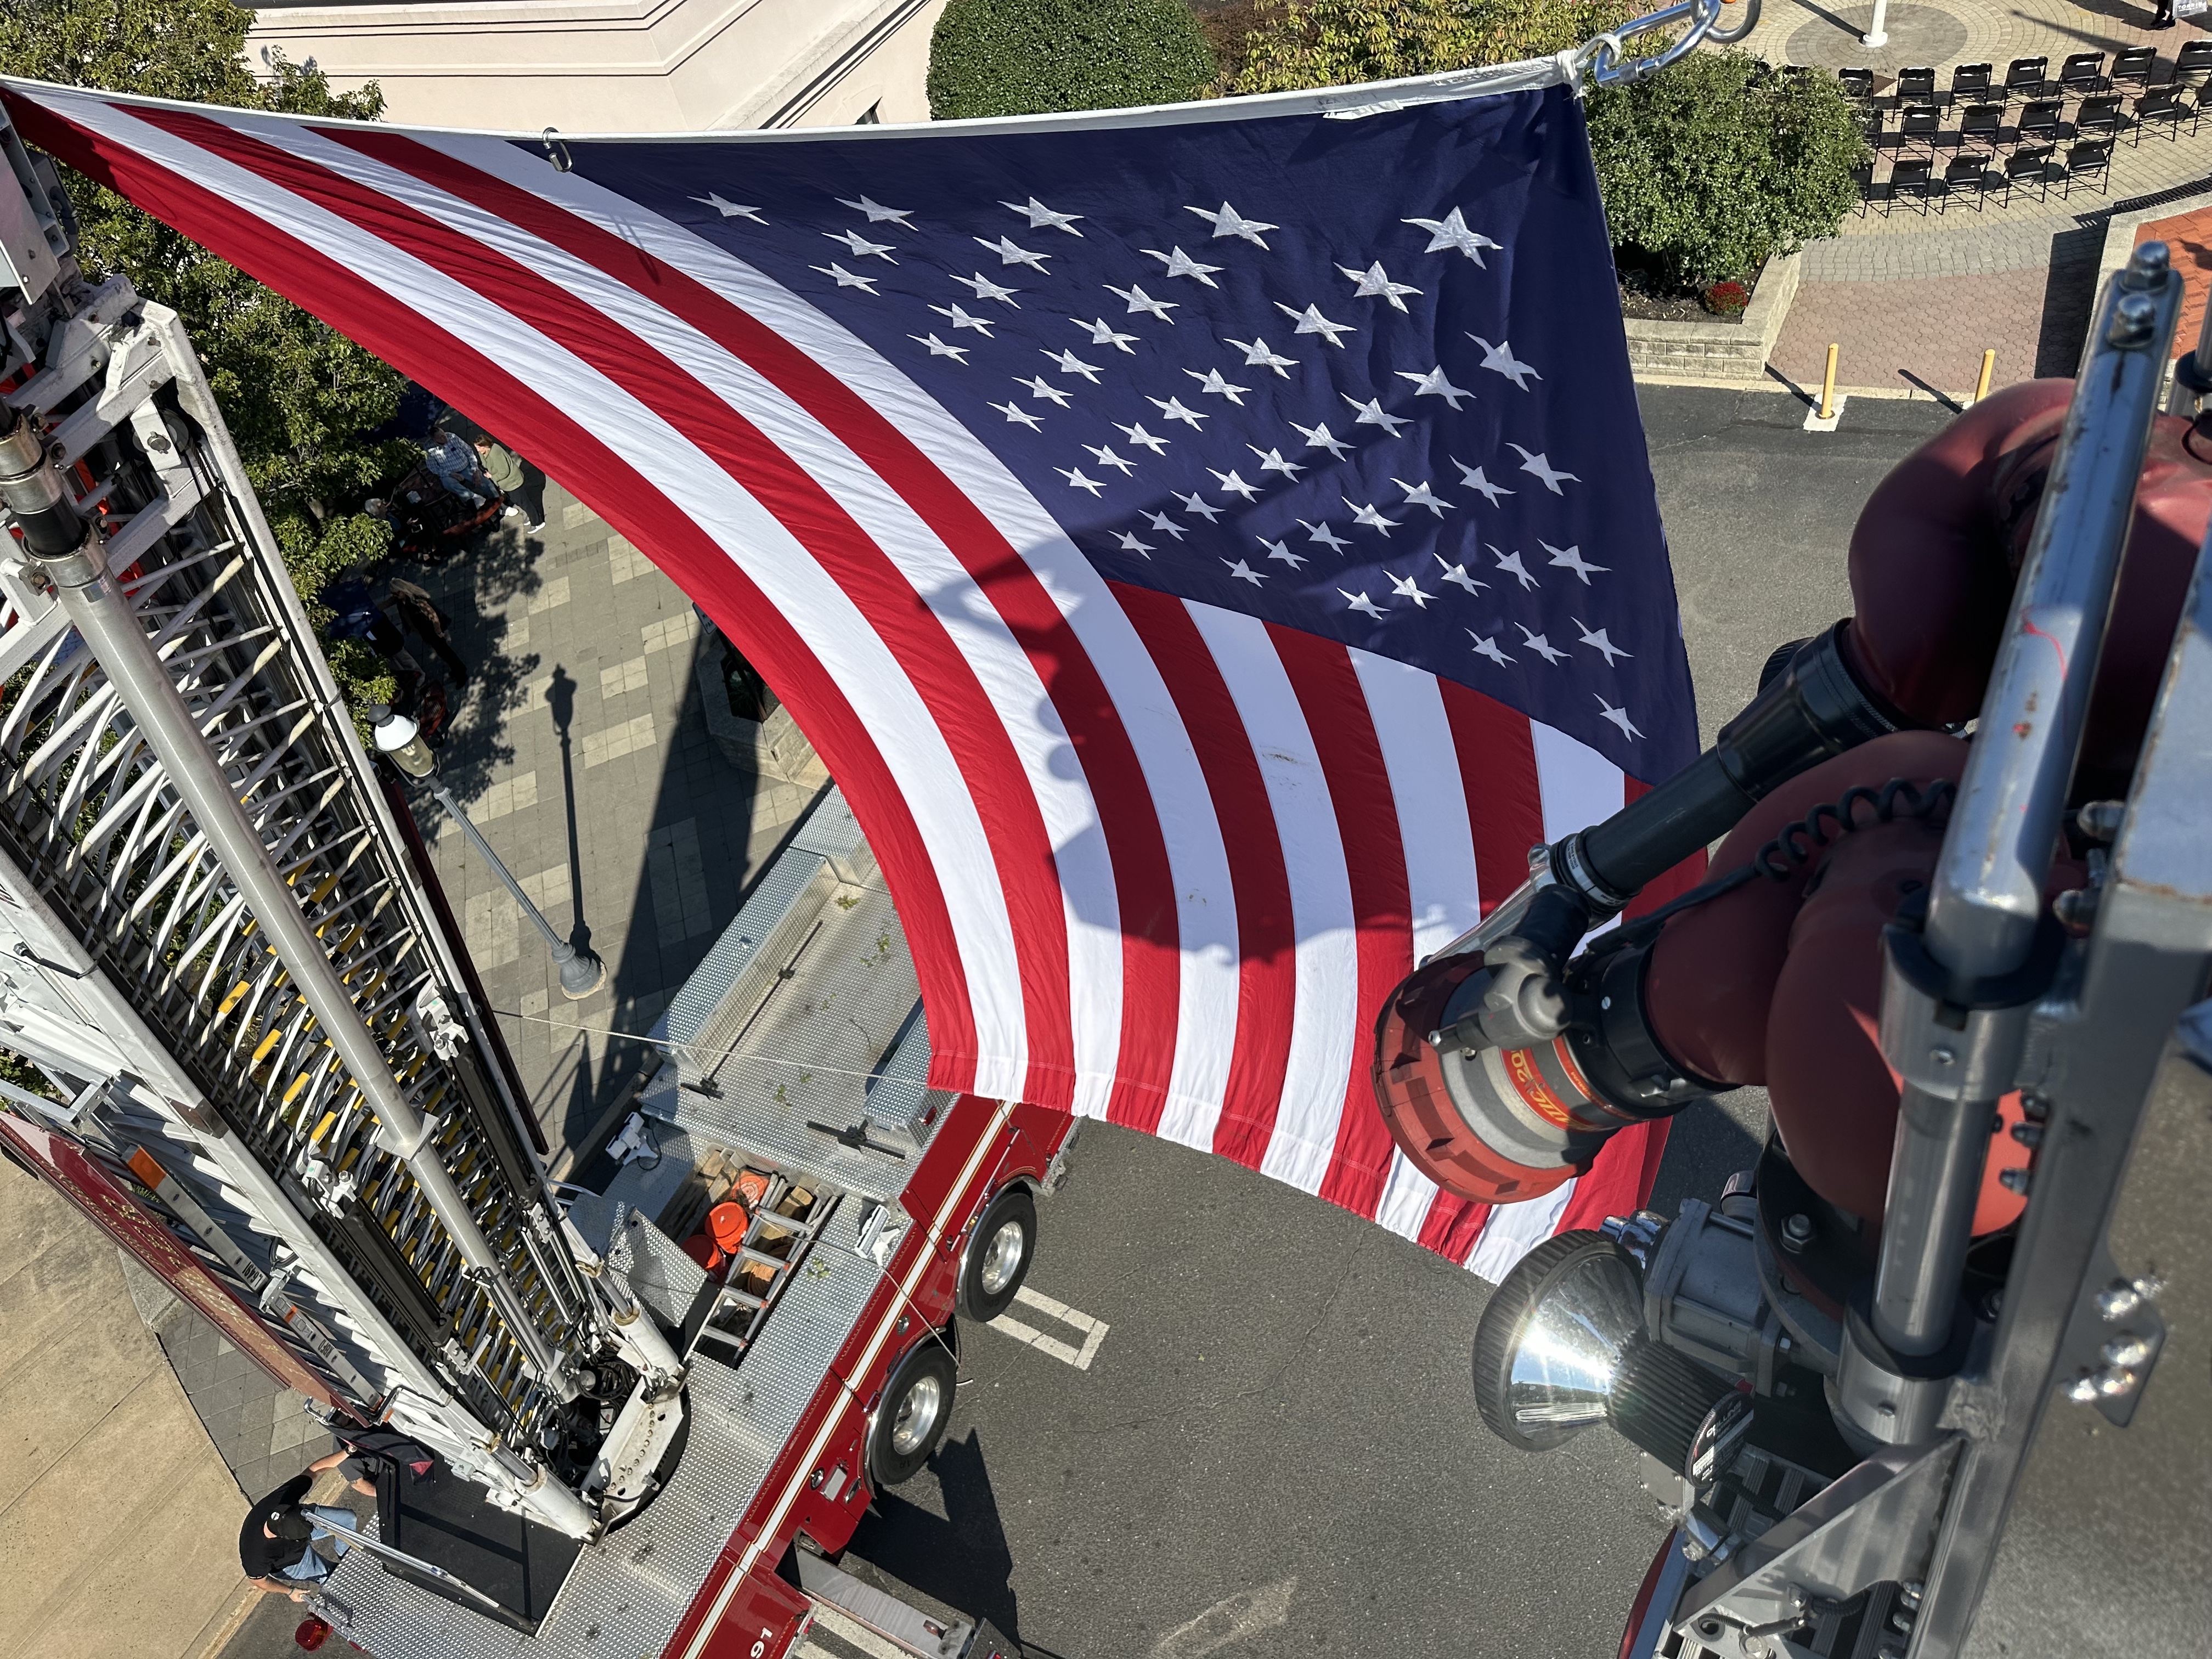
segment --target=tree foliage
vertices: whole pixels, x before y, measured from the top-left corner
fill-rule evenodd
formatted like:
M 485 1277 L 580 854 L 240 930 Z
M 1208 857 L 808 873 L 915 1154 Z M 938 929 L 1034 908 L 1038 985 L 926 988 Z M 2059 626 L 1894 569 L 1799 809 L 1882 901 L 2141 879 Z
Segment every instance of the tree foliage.
M 1849 103 L 1832 76 L 1773 69 L 1757 58 L 1734 52 L 1698 52 L 1642 83 L 1601 91 L 1589 100 L 1591 141 L 1614 245 L 1648 254 L 1666 278 L 1684 288 L 1751 276 L 1771 254 L 1794 252 L 1805 240 L 1834 235 L 1857 198 L 1852 172 L 1867 156 L 1866 143 Z
M 927 86 L 933 118 L 946 119 L 1128 106 L 1183 101 L 1197 97 L 1218 78 L 1217 61 L 1189 13 L 1177 0 L 951 0 L 934 28 Z
M 188 329 L 297 588 L 312 608 L 323 586 L 349 562 L 382 556 L 391 544 L 388 526 L 358 511 L 377 485 L 417 459 L 412 446 L 364 440 L 395 416 L 405 383 L 398 372 L 335 331 L 94 181 L 64 170 L 79 228 L 78 258 L 94 278 L 120 272 L 143 297 L 175 308 Z M 8 0 L 0 6 L 0 71 L 46 81 L 240 107 L 342 118 L 376 118 L 383 107 L 380 89 L 334 93 L 320 70 L 274 59 L 272 80 L 257 80 L 242 54 L 252 14 L 225 0 Z M 367 653 L 327 652 L 356 702 L 392 688 Z
M 1238 66 L 1226 90 L 1248 94 L 1412 76 L 1550 55 L 1626 21 L 1637 9 L 1624 0 L 1259 0 Z

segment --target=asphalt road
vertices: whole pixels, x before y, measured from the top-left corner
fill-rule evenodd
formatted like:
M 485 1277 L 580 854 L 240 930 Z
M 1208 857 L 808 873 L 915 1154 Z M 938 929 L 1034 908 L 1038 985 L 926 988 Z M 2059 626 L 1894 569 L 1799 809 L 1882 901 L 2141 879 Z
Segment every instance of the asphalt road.
M 1224 1162 L 1095 1123 L 1085 1127 L 1069 1186 L 1046 1204 L 1033 1288 L 1109 1327 L 1085 1370 L 987 1328 L 964 1334 L 963 1384 L 947 1442 L 930 1470 L 880 1501 L 854 1545 L 870 1571 L 920 1601 L 992 1619 L 1042 1659 L 1265 1659 L 1296 1655 L 1607 1659 L 1662 1531 L 1625 1445 L 1601 1429 L 1545 1457 L 1515 1453 L 1482 1429 L 1469 1393 L 1467 1357 L 1488 1289 L 1481 1280 L 1334 1208 Z M 1853 402 L 1838 434 L 1802 433 L 1802 404 L 1779 394 L 1647 386 L 1641 393 L 1660 501 L 1668 526 L 1691 662 L 1707 735 L 1747 699 L 1769 650 L 1849 612 L 1844 553 L 1859 504 L 1886 470 L 1948 416 L 1933 404 Z M 1678 1119 L 1654 1200 L 1667 1212 L 1747 1164 L 1764 1131 L 1765 1098 L 1747 1090 Z M 234 1659 L 277 1659 L 297 1612 L 269 1605 L 228 1650 Z M 1083 1334 L 1024 1307 L 1017 1316 L 1073 1346 Z

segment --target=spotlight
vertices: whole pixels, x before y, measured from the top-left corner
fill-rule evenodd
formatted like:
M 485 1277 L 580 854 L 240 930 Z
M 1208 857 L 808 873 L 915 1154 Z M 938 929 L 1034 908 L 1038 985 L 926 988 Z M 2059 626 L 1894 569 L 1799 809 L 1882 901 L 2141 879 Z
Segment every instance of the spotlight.
M 1476 1401 L 1486 1425 L 1500 1437 L 1527 1451 L 1551 1450 L 1592 1423 L 1604 1422 L 1674 1472 L 1701 1485 L 1725 1468 L 1752 1424 L 1751 1400 L 1732 1384 L 1644 1334 L 1641 1280 L 1632 1261 L 1610 1238 L 1596 1231 L 1569 1231 L 1546 1241 L 1526 1255 L 1493 1293 L 1480 1322 L 1473 1354 Z

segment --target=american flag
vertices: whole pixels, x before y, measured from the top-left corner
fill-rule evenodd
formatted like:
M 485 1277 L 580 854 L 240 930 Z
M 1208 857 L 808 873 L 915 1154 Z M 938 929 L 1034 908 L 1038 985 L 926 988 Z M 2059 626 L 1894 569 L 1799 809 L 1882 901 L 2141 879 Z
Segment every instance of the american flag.
M 553 140 L 307 121 L 15 83 L 6 100 L 24 135 L 327 319 L 520 448 L 670 573 L 762 670 L 842 783 L 891 884 L 922 980 L 937 1085 L 1065 1107 L 1215 1152 L 1352 1209 L 1494 1278 L 1534 1240 L 1641 1200 L 1664 1132 L 1624 1133 L 1576 1187 L 1497 1215 L 1437 1192 L 1394 1151 L 1366 1079 L 1376 1010 L 1401 976 L 1521 883 L 1529 848 L 1601 817 L 1695 753 L 1691 690 L 1580 105 L 1550 63 L 1453 81 L 1080 116 L 827 131 Z

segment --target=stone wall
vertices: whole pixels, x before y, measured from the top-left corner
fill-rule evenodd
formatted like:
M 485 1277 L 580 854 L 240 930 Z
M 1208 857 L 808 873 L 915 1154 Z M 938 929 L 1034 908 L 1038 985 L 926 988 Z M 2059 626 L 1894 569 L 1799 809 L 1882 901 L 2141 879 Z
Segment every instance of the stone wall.
M 1751 303 L 1740 320 L 1660 321 L 1627 318 L 1626 324 L 1632 369 L 1637 378 L 1749 385 L 1764 380 L 1765 366 L 1798 285 L 1802 255 L 1770 258 L 1761 273 Z

